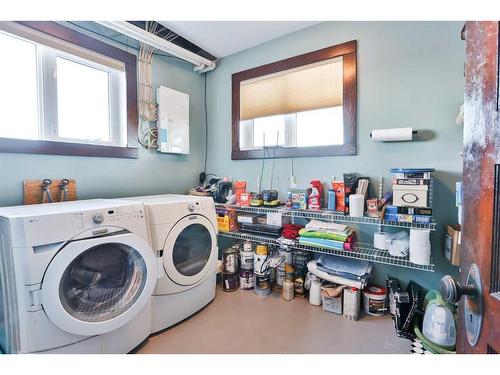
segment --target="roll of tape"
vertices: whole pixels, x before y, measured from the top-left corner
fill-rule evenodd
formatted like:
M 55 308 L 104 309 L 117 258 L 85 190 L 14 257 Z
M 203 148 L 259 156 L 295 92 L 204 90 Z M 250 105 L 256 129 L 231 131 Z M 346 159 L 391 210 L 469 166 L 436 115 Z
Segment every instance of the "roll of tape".
M 375 231 L 374 236 L 373 244 L 376 249 L 383 250 L 387 250 L 388 248 L 387 241 L 388 237 L 388 233 L 380 232 L 376 232 Z

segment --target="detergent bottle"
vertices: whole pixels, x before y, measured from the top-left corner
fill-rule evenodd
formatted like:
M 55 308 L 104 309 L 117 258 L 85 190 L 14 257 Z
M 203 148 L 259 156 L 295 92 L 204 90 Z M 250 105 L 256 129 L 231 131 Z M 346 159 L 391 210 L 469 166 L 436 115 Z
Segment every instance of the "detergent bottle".
M 323 187 L 321 181 L 317 180 L 313 180 L 310 184 L 311 184 L 311 193 L 308 199 L 308 208 L 311 210 L 320 210 L 322 206 L 323 196 Z

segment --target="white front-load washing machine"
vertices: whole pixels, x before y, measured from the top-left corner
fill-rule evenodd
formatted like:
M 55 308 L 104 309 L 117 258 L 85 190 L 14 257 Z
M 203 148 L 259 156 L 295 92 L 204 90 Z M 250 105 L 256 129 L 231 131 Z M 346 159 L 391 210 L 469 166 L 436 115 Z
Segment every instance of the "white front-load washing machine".
M 151 311 L 150 298 L 156 283 L 157 267 L 155 255 L 148 243 L 148 233 L 142 204 L 115 200 L 90 200 L 83 201 L 0 208 L 0 347 L 6 353 L 126 353 L 133 349 L 149 336 L 151 329 Z
M 218 229 L 214 202 L 211 197 L 204 197 L 168 194 L 164 195 L 149 196 L 126 198 L 144 203 L 152 249 L 157 252 L 158 266 L 158 277 L 151 301 L 152 309 L 152 333 L 160 331 L 177 323 L 193 314 L 205 306 L 215 297 L 216 289 L 216 268 L 218 256 L 217 237 Z

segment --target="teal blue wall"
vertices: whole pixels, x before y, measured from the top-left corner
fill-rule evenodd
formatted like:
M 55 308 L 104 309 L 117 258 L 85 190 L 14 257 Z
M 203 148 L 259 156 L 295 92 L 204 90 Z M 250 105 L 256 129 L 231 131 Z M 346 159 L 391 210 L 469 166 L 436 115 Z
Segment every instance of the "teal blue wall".
M 456 272 L 441 255 L 443 224 L 456 222 L 456 210 L 454 206 L 454 184 L 461 176 L 461 161 L 462 129 L 454 124 L 454 119 L 458 108 L 462 101 L 464 84 L 463 76 L 464 46 L 458 35 L 463 24 L 457 22 L 326 22 L 283 37 L 220 60 L 216 70 L 208 74 L 209 157 L 208 171 L 248 180 L 250 189 L 255 189 L 257 177 L 260 172 L 261 161 L 231 161 L 231 74 L 245 69 L 354 39 L 358 41 L 358 156 L 295 159 L 295 174 L 300 185 L 306 186 L 311 179 L 319 178 L 326 182 L 333 176 L 352 171 L 375 178 L 381 176 L 389 178 L 388 169 L 392 167 L 419 167 L 428 166 L 436 168 L 435 210 L 440 229 L 432 235 L 434 261 L 438 268 L 434 274 L 377 265 L 375 275 L 379 283 L 388 272 L 405 280 L 416 280 L 428 287 L 435 287 L 441 274 Z M 204 139 L 203 96 L 203 76 L 193 72 L 192 65 L 158 57 L 154 59 L 153 78 L 154 86 L 165 85 L 190 94 L 190 156 L 164 155 L 141 149 L 138 160 L 16 154 L 0 154 L 0 206 L 22 204 L 22 181 L 26 179 L 69 177 L 77 180 L 79 198 L 114 197 L 171 192 L 182 193 L 197 183 L 198 173 L 203 169 Z M 407 126 L 433 131 L 432 139 L 424 142 L 400 143 L 373 143 L 368 136 L 370 129 Z M 287 187 L 290 164 L 289 159 L 277 159 L 275 183 L 283 197 Z M 264 177 L 264 187 L 269 185 L 271 162 L 267 160 Z M 372 235 L 366 228 L 360 228 L 362 238 Z
M 27 179 L 58 178 L 72 178 L 76 180 L 78 199 L 104 197 L 120 197 L 143 194 L 172 193 L 185 193 L 187 188 L 197 184 L 199 172 L 203 169 L 204 145 L 203 76 L 193 71 L 191 64 L 177 61 L 163 57 L 155 57 L 153 65 L 153 83 L 155 87 L 162 85 L 190 94 L 190 155 L 182 156 L 161 154 L 155 151 L 150 151 L 140 148 L 139 159 L 126 159 L 14 154 L 0 153 L 0 206 L 23 204 L 22 181 Z
M 464 42 L 460 40 L 459 34 L 463 24 L 459 22 L 325 22 L 235 54 L 221 60 L 216 70 L 208 74 L 209 144 L 208 171 L 248 181 L 250 189 L 255 189 L 261 165 L 261 160 L 231 161 L 231 74 L 243 70 L 321 48 L 352 40 L 358 41 L 358 155 L 352 156 L 304 158 L 294 159 L 295 175 L 300 186 L 307 186 L 312 179 L 320 179 L 326 182 L 333 176 L 341 177 L 342 173 L 355 171 L 374 178 L 384 176 L 389 189 L 389 167 L 433 167 L 437 170 L 434 207 L 440 230 L 432 234 L 433 256 L 437 272 L 433 273 L 401 269 L 391 266 L 377 266 L 375 274 L 377 282 L 381 282 L 387 273 L 400 277 L 407 281 L 412 279 L 430 287 L 437 287 L 437 282 L 443 274 L 457 272 L 441 255 L 443 224 L 456 222 L 454 187 L 461 174 L 462 128 L 455 124 L 455 116 L 463 100 L 464 80 L 463 76 Z M 431 131 L 431 139 L 427 141 L 398 143 L 374 143 L 369 138 L 370 131 L 375 128 L 407 127 Z M 287 188 L 290 165 L 290 159 L 277 159 L 274 187 L 278 186 L 282 199 Z M 263 187 L 269 187 L 272 161 L 266 161 Z M 361 236 L 371 242 L 371 233 L 364 227 Z

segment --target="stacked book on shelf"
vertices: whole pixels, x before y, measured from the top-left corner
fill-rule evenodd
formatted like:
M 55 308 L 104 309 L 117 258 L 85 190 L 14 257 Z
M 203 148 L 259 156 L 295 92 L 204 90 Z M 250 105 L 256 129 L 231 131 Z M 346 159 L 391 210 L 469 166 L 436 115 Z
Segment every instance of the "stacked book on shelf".
M 393 175 L 393 204 L 386 207 L 384 216 L 384 220 L 411 223 L 432 223 L 432 209 L 431 205 L 432 189 L 432 173 L 435 169 L 424 168 L 400 169 L 399 168 L 389 170 Z

